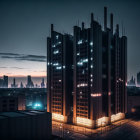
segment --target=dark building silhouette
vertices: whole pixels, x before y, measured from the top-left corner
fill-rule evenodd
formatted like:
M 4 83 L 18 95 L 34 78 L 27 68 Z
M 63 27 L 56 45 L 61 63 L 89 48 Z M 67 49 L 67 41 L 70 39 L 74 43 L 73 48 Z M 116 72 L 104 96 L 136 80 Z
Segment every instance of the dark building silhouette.
M 30 75 L 28 75 L 27 78 L 27 83 L 26 88 L 33 88 L 34 86 L 34 84 L 32 80 Z
M 4 87 L 3 86 L 3 79 L 0 79 L 0 88 Z
M 42 78 L 41 87 L 41 88 L 45 88 L 44 78 Z
M 140 86 L 140 72 L 138 73 L 137 74 L 137 85 Z
M 53 119 L 60 120 L 67 122 L 72 114 L 71 115 L 72 108 L 71 110 L 72 102 L 72 97 L 73 85 L 72 81 L 73 77 L 73 47 L 72 36 L 65 34 L 64 35 L 55 31 L 54 32 L 53 25 L 51 25 L 51 37 L 48 37 L 47 40 L 47 111 L 52 113 L 52 115 Z
M 113 13 L 110 14 L 110 27 L 107 27 L 107 9 L 105 6 L 104 11 L 104 31 L 100 25 L 94 18 L 93 12 L 91 15 L 91 20 L 90 27 L 86 28 L 82 22 L 82 27 L 74 26 L 73 37 L 72 36 L 73 43 L 65 45 L 64 38 L 65 35 L 53 31 L 53 24 L 51 31 L 51 38 L 48 38 L 47 55 L 48 66 L 47 67 L 47 88 L 48 86 L 47 110 L 50 112 L 55 113 L 55 117 L 59 120 L 64 121 L 65 116 L 68 116 L 69 114 L 73 114 L 73 123 L 77 125 L 82 125 L 93 128 L 101 126 L 118 120 L 124 118 L 127 111 L 127 97 L 126 93 L 127 71 L 127 37 L 123 35 L 120 38 L 119 30 L 119 26 L 117 23 L 115 31 L 113 29 Z M 71 108 L 72 104 L 66 101 L 67 97 L 70 101 L 72 94 L 73 96 L 73 108 L 72 112 L 66 113 L 66 108 Z M 74 69 L 69 69 L 70 74 L 68 73 L 67 64 Z M 69 50 L 71 45 L 71 50 L 65 52 L 65 50 Z M 70 84 L 65 85 L 66 81 Z M 73 89 L 70 87 L 73 83 Z M 63 84 L 63 89 L 67 89 L 62 91 L 62 86 Z M 70 61 L 65 61 L 66 58 Z M 59 79 L 62 80 L 60 84 Z M 61 51 L 58 49 L 62 49 Z
M 25 104 L 26 106 L 25 99 L 25 95 L 24 94 L 20 94 L 17 96 L 1 96 L 0 99 L 0 112 L 7 112 L 11 111 L 24 110 L 26 109 Z
M 16 83 L 16 81 L 14 77 L 13 79 L 13 84 L 11 84 L 12 89 L 13 88 L 17 88 L 18 86 Z
M 0 129 L 1 127 L 0 136 L 1 140 L 37 140 L 43 140 L 48 139 L 46 140 L 51 140 L 53 139 L 52 134 L 52 124 L 51 113 L 40 111 L 13 111 L 9 112 L 0 112 Z
M 136 86 L 135 78 L 132 76 L 131 78 L 127 83 L 128 86 Z
M 20 84 L 20 88 L 23 88 L 24 87 L 22 81 Z
M 3 79 L 3 86 L 4 88 L 8 88 L 8 76 L 5 76 L 4 74 Z

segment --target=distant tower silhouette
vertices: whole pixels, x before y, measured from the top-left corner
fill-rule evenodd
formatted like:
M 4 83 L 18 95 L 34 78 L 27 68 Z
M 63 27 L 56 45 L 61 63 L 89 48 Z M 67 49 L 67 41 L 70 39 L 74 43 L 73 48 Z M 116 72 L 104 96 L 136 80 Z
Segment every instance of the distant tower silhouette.
M 20 88 L 23 88 L 23 83 L 21 81 L 20 86 Z
M 27 78 L 27 83 L 26 87 L 29 88 L 33 88 L 34 86 L 34 84 L 33 83 L 30 75 L 28 75 Z
M 16 86 L 16 81 L 14 77 L 13 80 L 13 84 L 11 84 L 12 89 L 13 88 L 17 88 L 18 86 L 17 84 Z
M 4 82 L 3 80 L 3 86 L 4 88 L 8 88 L 8 76 L 4 75 L 3 78 Z
M 41 88 L 45 88 L 44 78 L 42 78 L 41 87 Z

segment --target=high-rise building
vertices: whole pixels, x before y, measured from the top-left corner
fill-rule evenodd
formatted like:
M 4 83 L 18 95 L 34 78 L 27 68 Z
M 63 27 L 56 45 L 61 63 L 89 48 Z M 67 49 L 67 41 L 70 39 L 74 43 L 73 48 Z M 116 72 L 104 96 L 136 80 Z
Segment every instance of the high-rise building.
M 20 88 L 23 88 L 24 87 L 22 81 L 20 84 Z
M 0 79 L 0 88 L 3 88 L 3 79 Z
M 41 87 L 41 88 L 45 88 L 44 78 L 42 78 Z
M 5 76 L 4 74 L 3 79 L 3 86 L 4 88 L 8 88 L 8 76 Z
M 27 83 L 26 87 L 29 88 L 33 88 L 34 86 L 34 84 L 32 80 L 30 75 L 28 75 L 27 78 Z
M 66 122 L 71 120 L 72 116 L 72 104 L 73 98 L 72 100 L 73 82 L 73 47 L 72 36 L 67 34 L 62 34 L 55 31 L 54 32 L 53 25 L 51 25 L 51 37 L 48 37 L 47 40 L 47 111 L 52 113 L 52 117 L 54 120 L 58 120 Z
M 140 86 L 140 72 L 138 73 L 137 74 L 137 85 Z
M 91 22 L 90 27 L 86 28 L 84 27 L 84 23 L 82 23 L 82 27 L 74 26 L 74 31 L 72 39 L 73 40 L 69 41 L 74 43 L 65 44 L 63 39 L 59 40 L 65 36 L 59 33 L 53 31 L 53 25 L 51 32 L 51 38 L 48 38 L 47 57 L 48 64 L 47 69 L 47 78 L 48 96 L 47 100 L 48 106 L 48 111 L 54 113 L 56 118 L 63 120 L 62 118 L 69 115 L 65 112 L 65 108 L 71 108 L 72 104 L 64 100 L 67 98 L 72 99 L 69 97 L 73 95 L 73 108 L 71 114 L 73 114 L 73 123 L 77 125 L 82 125 L 93 128 L 101 126 L 118 120 L 124 118 L 127 111 L 127 96 L 126 92 L 127 70 L 127 37 L 123 35 L 120 38 L 119 31 L 119 26 L 117 23 L 115 32 L 113 29 L 113 13 L 110 14 L 110 27 L 107 27 L 107 9 L 105 6 L 104 11 L 104 31 L 100 24 L 94 18 L 93 12 L 91 15 Z M 66 73 L 68 70 L 67 64 L 68 65 L 73 68 L 70 73 Z M 67 89 L 69 88 L 71 92 L 66 92 L 62 90 L 62 86 Z M 73 50 L 66 52 L 64 51 L 70 49 L 69 44 Z M 69 80 L 71 76 L 74 79 Z M 73 89 L 70 87 L 73 83 Z M 59 78 L 60 80 L 63 83 L 59 83 Z M 66 82 L 69 82 L 69 84 L 65 85 Z M 66 58 L 70 61 L 65 61 Z
M 14 77 L 13 79 L 13 84 L 11 84 L 12 89 L 13 88 L 17 88 L 18 86 L 16 83 L 16 81 Z
M 135 78 L 132 76 L 131 78 L 127 83 L 128 86 L 136 86 Z
M 89 123 L 93 125 L 95 120 L 98 118 L 102 117 L 102 65 L 102 36 L 101 25 L 97 22 L 94 19 L 93 14 L 91 14 L 91 23 L 90 28 L 84 28 L 84 23 L 82 23 L 82 28 L 75 26 L 74 29 L 74 92 L 73 113 L 73 120 L 75 124 L 82 124 L 89 125 Z

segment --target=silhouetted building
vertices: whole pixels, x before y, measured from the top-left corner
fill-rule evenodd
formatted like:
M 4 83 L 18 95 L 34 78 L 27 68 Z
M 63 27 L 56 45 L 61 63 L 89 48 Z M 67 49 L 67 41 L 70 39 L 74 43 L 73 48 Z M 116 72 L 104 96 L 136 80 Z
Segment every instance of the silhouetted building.
M 25 95 L 23 94 L 21 94 L 17 96 L 1 96 L 0 99 L 0 112 L 17 111 L 18 110 L 25 110 L 26 108 Z
M 0 88 L 3 88 L 3 79 L 0 79 Z
M 0 115 L 0 136 L 1 140 L 51 140 L 52 138 L 52 126 L 51 113 L 38 111 L 18 111 L 14 112 L 1 112 Z
M 45 88 L 44 78 L 42 78 L 41 87 L 41 88 Z
M 11 84 L 11 88 L 17 88 L 18 86 L 16 83 L 16 81 L 14 77 L 13 80 L 13 84 Z
M 28 75 L 27 78 L 27 83 L 26 88 L 33 88 L 34 86 L 34 84 L 32 80 L 30 75 Z
M 127 83 L 128 86 L 136 86 L 135 79 L 133 76 L 132 77 Z
M 22 81 L 20 84 L 20 88 L 23 88 L 24 87 Z
M 5 76 L 4 74 L 3 79 L 3 86 L 4 88 L 8 88 L 8 76 Z
M 94 18 L 93 12 L 91 15 L 91 23 L 89 28 L 85 28 L 82 22 L 82 27 L 74 26 L 73 43 L 65 45 L 64 38 L 65 35 L 53 31 L 53 25 L 51 32 L 51 38 L 48 38 L 47 55 L 47 88 L 48 94 L 47 103 L 48 111 L 54 113 L 56 118 L 59 120 L 64 121 L 65 116 L 73 113 L 73 123 L 77 125 L 82 125 L 93 128 L 113 122 L 118 120 L 124 118 L 127 111 L 127 96 L 126 92 L 127 72 L 127 37 L 123 35 L 120 38 L 119 31 L 119 26 L 117 23 L 115 33 L 113 30 L 113 14 L 110 14 L 110 28 L 107 27 L 107 9 L 105 6 L 104 11 L 104 31 L 101 26 Z M 73 108 L 69 113 L 65 113 L 67 110 L 67 108 L 71 108 L 71 103 L 68 102 L 67 97 L 70 101 L 73 94 Z M 69 67 L 65 66 L 68 65 L 74 69 L 68 69 Z M 63 90 L 66 86 L 67 91 Z M 73 83 L 73 89 L 70 87 Z M 70 61 L 65 61 L 66 58 Z M 72 49 L 67 52 L 68 49 Z
M 138 73 L 137 74 L 137 85 L 140 86 L 140 72 Z
M 72 95 L 73 85 L 72 81 L 73 77 L 73 47 L 72 36 L 65 34 L 64 35 L 53 30 L 53 25 L 51 25 L 51 37 L 48 37 L 47 40 L 47 93 L 47 111 L 52 113 L 52 118 L 56 120 L 65 121 L 65 122 L 69 121 L 70 115 L 72 119 Z

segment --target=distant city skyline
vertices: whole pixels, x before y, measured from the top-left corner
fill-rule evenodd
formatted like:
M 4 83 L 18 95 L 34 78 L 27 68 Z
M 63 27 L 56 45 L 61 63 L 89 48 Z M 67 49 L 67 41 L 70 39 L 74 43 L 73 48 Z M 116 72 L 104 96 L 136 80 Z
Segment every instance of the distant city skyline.
M 121 25 L 123 24 L 127 32 L 124 33 L 128 36 L 128 79 L 130 79 L 132 75 L 136 78 L 136 73 L 140 71 L 140 61 L 139 63 L 140 55 L 139 56 L 140 48 L 139 46 L 140 42 L 140 34 L 139 30 L 140 20 L 139 16 L 140 14 L 140 1 L 134 0 L 123 0 L 125 1 L 117 0 L 97 0 L 99 1 L 91 0 L 76 0 L 66 1 L 62 0 L 58 1 L 52 0 L 53 1 L 45 0 L 47 1 L 41 0 L 40 1 L 34 0 L 22 1 L 12 0 L 14 1 L 6 0 L 0 0 L 0 17 L 2 22 L 0 22 L 0 76 L 5 75 L 12 76 L 16 77 L 29 75 L 36 76 L 46 76 L 46 45 L 47 47 L 46 37 L 51 33 L 49 28 L 51 23 L 54 23 L 54 27 L 56 27 L 58 32 L 66 32 L 72 34 L 73 25 L 77 24 L 83 21 L 87 23 L 86 28 L 89 23 L 90 19 L 88 18 L 91 12 L 96 13 L 95 19 L 97 19 L 103 26 L 103 7 L 106 6 L 109 8 L 109 12 L 113 12 L 115 16 L 114 27 L 118 22 L 120 25 L 120 34 L 122 29 Z
M 18 87 L 20 87 L 21 81 L 23 83 L 23 87 L 26 87 L 27 81 L 27 76 L 20 77 L 14 77 L 10 76 L 9 78 L 8 76 L 8 86 L 10 89 L 11 85 L 12 83 L 13 85 L 13 79 L 15 78 L 16 84 L 18 84 Z M 47 82 L 46 77 L 47 76 L 43 76 L 37 77 L 32 76 L 32 80 L 35 86 L 36 84 L 39 85 L 41 87 L 42 78 L 44 78 L 44 82 L 46 86 L 46 80 Z M 2 77 L 4 76 L 0 76 L 0 79 L 4 78 Z

